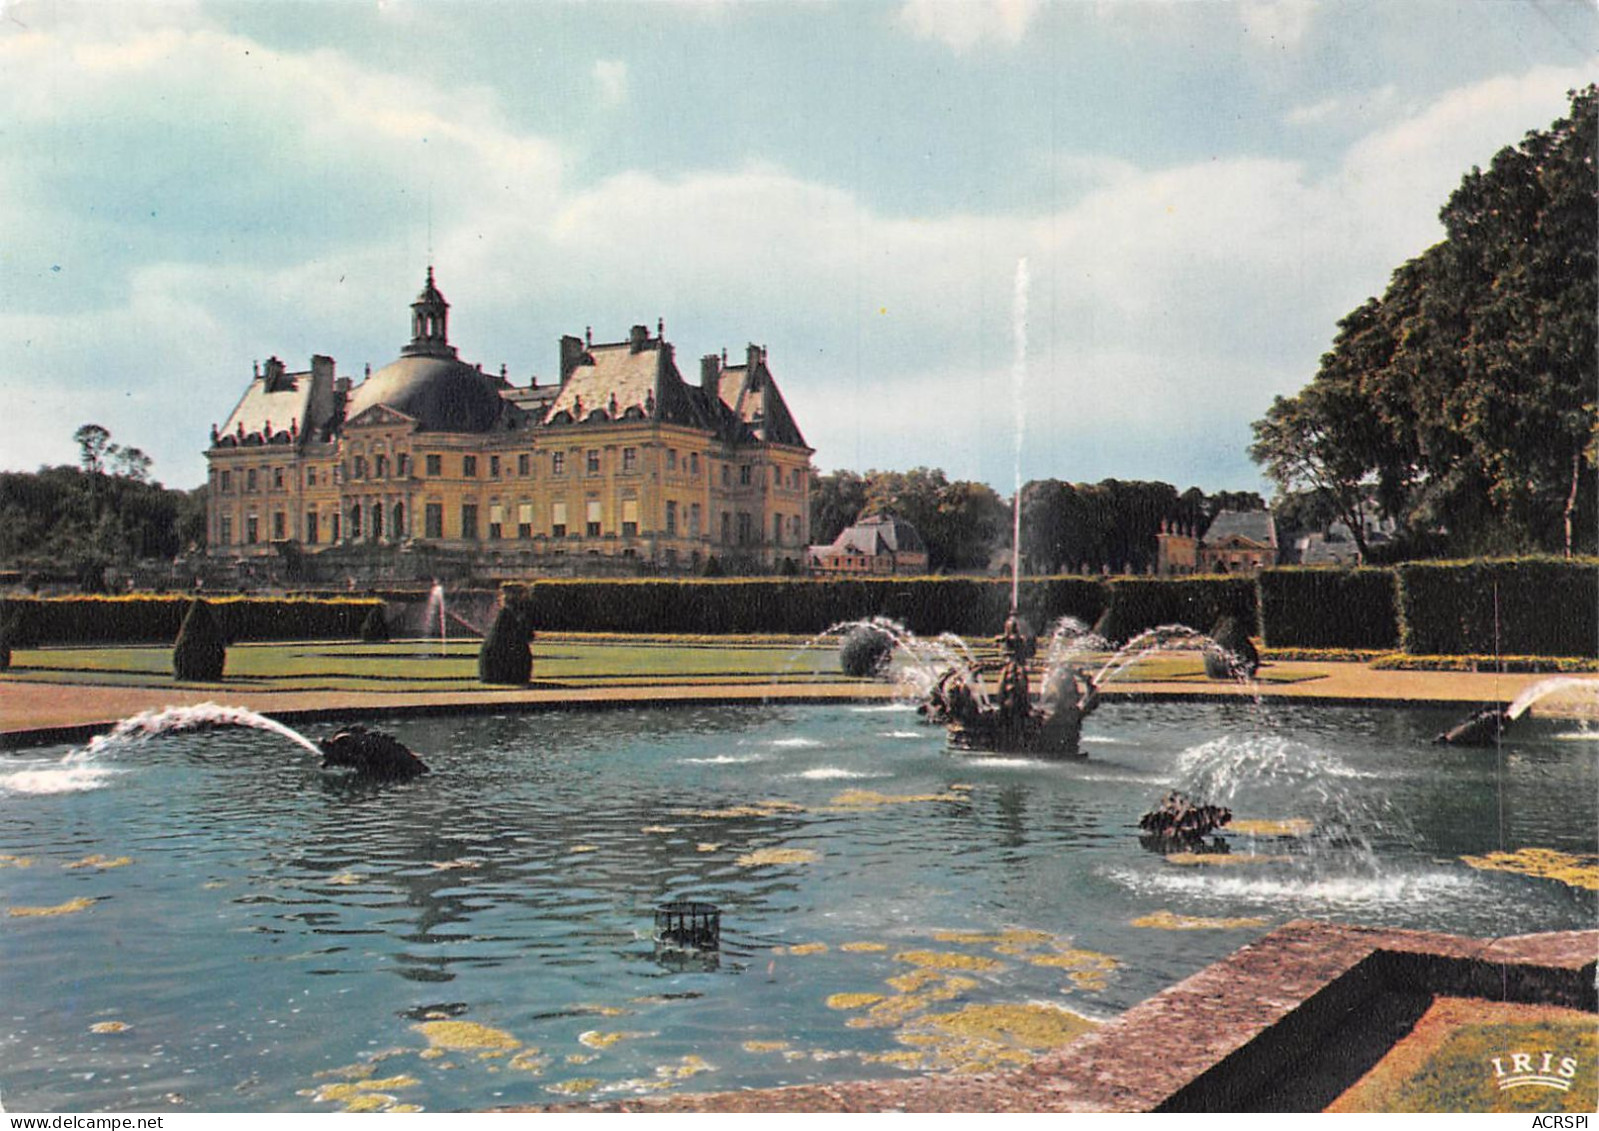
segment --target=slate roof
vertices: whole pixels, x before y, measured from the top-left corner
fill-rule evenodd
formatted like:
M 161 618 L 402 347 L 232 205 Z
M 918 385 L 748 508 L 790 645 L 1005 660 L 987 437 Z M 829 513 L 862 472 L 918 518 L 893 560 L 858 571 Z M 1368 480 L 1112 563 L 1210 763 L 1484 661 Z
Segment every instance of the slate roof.
M 1276 548 L 1278 544 L 1273 516 L 1269 510 L 1248 511 L 1244 512 L 1224 510 L 1217 514 L 1202 539 L 1202 545 L 1215 546 L 1230 538 L 1240 538 L 1258 545 Z
M 834 553 L 851 553 L 877 556 L 893 553 L 926 554 L 926 547 L 919 534 L 909 522 L 892 515 L 873 515 L 860 520 L 840 533 L 830 546 L 816 547 L 812 549 Z
M 332 402 L 331 361 L 327 362 L 329 372 L 320 391 L 313 371 L 285 372 L 274 358 L 265 371 L 254 378 L 218 433 L 217 443 L 223 447 L 264 443 L 285 443 L 294 438 L 308 438 L 326 431 L 331 424 Z
M 491 430 L 501 414 L 502 400 L 497 385 L 498 379 L 454 358 L 434 356 L 404 356 L 370 375 L 351 392 L 345 420 L 352 420 L 375 405 L 386 405 L 418 421 L 423 429 L 431 431 L 476 433 Z
M 808 447 L 762 356 L 752 364 L 725 367 L 721 383 L 721 395 L 726 401 L 730 390 L 734 390 L 728 404 L 735 417 L 756 440 L 798 447 Z
M 712 427 L 676 369 L 671 345 L 658 338 L 644 340 L 637 349 L 632 342 L 587 345 L 544 414 L 545 425 L 578 422 L 594 419 L 651 419 L 700 427 Z

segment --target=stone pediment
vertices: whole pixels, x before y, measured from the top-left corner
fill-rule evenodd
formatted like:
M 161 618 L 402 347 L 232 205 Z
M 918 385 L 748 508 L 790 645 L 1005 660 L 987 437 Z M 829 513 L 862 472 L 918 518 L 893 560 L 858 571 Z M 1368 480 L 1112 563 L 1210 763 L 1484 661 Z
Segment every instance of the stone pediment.
M 355 417 L 345 422 L 345 429 L 353 428 L 403 425 L 414 427 L 418 422 L 414 417 L 384 404 L 377 404 L 368 408 Z

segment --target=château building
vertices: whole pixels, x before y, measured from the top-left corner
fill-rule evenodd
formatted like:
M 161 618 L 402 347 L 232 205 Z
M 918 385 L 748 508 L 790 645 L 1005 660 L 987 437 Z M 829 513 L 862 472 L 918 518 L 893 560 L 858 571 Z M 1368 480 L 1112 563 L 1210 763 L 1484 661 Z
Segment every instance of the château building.
M 308 371 L 291 372 L 274 357 L 259 370 L 223 427 L 213 428 L 209 450 L 208 534 L 212 555 L 247 559 L 292 554 L 358 559 L 416 560 L 420 577 L 442 556 L 485 576 L 628 569 L 689 572 L 715 554 L 722 562 L 769 570 L 802 565 L 808 545 L 811 453 L 776 384 L 764 347 L 750 345 L 742 364 L 728 364 L 726 353 L 702 357 L 697 384 L 683 380 L 661 323 L 654 336 L 641 324 L 619 343 L 566 336 L 559 343 L 559 382 L 521 386 L 461 360 L 448 338 L 448 306 L 429 267 L 425 285 L 412 307 L 412 337 L 397 359 L 356 382 L 337 374 L 333 358 L 313 355 Z
M 927 549 L 917 530 L 909 522 L 888 513 L 863 517 L 842 531 L 831 544 L 810 546 L 807 555 L 807 567 L 812 574 L 918 575 L 926 573 L 929 561 Z
M 1277 566 L 1279 558 L 1279 544 L 1273 515 L 1269 509 L 1253 511 L 1224 510 L 1218 513 L 1200 537 L 1193 527 L 1163 521 L 1157 537 L 1157 572 L 1162 576 L 1201 573 L 1258 573 L 1261 569 Z

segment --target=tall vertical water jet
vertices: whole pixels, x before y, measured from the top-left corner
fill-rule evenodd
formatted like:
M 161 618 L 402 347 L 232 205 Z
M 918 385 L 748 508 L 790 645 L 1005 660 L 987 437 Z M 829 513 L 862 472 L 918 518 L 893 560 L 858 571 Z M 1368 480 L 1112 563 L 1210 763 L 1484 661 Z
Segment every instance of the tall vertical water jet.
M 431 627 L 435 617 L 435 608 L 438 628 L 441 658 L 447 655 L 447 624 L 444 592 L 442 583 L 436 581 L 431 588 L 424 618 L 424 628 Z
M 1021 518 L 1022 456 L 1026 417 L 1025 395 L 1027 370 L 1027 325 L 1030 278 L 1027 257 L 1018 260 L 1015 279 L 1013 305 L 1013 330 L 1015 349 L 1012 377 L 1015 430 L 1014 463 L 1013 472 L 1012 588 L 1010 609 L 1014 613 L 1019 607 L 1019 566 Z

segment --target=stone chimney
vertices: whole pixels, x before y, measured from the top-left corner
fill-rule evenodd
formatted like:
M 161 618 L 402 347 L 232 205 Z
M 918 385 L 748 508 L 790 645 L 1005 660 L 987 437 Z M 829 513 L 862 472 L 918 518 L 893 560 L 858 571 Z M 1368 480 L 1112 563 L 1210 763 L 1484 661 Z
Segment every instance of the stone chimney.
M 642 351 L 649 340 L 648 329 L 646 325 L 634 325 L 630 332 L 630 351 L 635 354 Z
M 704 391 L 714 398 L 720 399 L 721 364 L 722 360 L 715 354 L 709 354 L 702 357 L 701 364 L 701 386 Z
M 752 343 L 747 345 L 747 357 L 746 362 L 750 373 L 752 377 L 757 368 L 765 359 L 765 348 Z
M 311 355 L 311 368 L 313 385 L 319 384 L 325 381 L 331 385 L 335 375 L 336 366 L 334 358 L 324 355 Z
M 560 342 L 560 381 L 563 386 L 570 378 L 576 367 L 581 364 L 586 354 L 585 343 L 573 335 L 563 335 Z
M 282 384 L 285 373 L 285 365 L 281 360 L 274 356 L 268 358 L 264 366 L 265 391 L 270 392 L 276 391 Z

